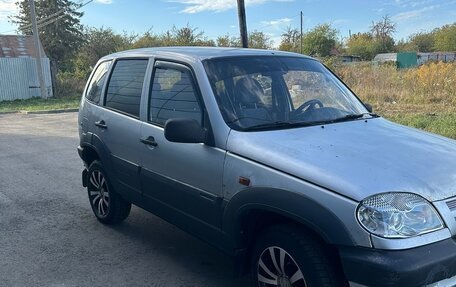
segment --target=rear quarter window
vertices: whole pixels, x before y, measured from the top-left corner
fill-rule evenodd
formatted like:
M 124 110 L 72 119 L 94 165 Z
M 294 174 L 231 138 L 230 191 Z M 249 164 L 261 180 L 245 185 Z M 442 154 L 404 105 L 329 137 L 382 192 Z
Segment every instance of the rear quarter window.
M 106 80 L 107 73 L 112 62 L 113 61 L 107 61 L 99 64 L 90 80 L 87 91 L 85 96 L 87 100 L 88 100 L 94 103 L 99 103 L 101 96 L 103 87 Z

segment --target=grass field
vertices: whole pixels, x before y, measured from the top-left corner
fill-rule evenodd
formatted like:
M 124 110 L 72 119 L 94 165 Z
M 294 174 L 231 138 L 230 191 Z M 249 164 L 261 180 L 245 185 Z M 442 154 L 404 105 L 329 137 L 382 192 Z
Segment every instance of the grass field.
M 30 111 L 57 110 L 62 109 L 69 109 L 78 108 L 80 101 L 80 97 L 78 96 L 76 97 L 55 98 L 45 99 L 35 98 L 26 100 L 22 100 L 8 101 L 0 102 L 0 112 L 7 112 Z
M 404 70 L 398 70 L 391 65 L 375 66 L 369 63 L 363 63 L 338 67 L 334 70 L 362 100 L 373 105 L 375 112 L 390 120 L 456 139 L 456 63 L 448 64 L 439 62 L 427 64 L 416 68 Z

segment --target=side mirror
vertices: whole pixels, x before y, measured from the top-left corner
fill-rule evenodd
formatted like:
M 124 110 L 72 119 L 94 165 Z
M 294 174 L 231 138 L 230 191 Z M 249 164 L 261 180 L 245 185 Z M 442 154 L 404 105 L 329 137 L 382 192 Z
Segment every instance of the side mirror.
M 165 124 L 164 130 L 164 134 L 166 139 L 171 142 L 182 143 L 205 143 L 206 139 L 206 130 L 202 128 L 196 120 L 192 119 L 175 118 L 173 119 L 168 119 Z
M 364 105 L 369 112 L 372 113 L 373 112 L 373 108 L 372 105 L 368 104 L 369 103 L 364 103 Z

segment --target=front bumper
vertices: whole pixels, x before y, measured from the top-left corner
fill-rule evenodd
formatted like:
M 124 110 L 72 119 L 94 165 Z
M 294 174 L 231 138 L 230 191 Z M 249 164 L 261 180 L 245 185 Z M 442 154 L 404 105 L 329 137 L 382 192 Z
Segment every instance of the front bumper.
M 439 242 L 407 250 L 384 250 L 356 247 L 343 247 L 339 248 L 339 252 L 346 277 L 349 281 L 368 286 L 424 286 L 447 279 L 456 275 L 456 241 L 453 239 L 447 239 Z

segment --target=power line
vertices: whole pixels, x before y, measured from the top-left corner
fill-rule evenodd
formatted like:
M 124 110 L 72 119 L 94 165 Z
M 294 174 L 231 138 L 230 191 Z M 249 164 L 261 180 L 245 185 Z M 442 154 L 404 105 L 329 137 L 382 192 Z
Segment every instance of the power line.
M 50 19 L 51 17 L 47 17 L 48 21 L 43 23 L 42 21 L 38 21 L 40 22 L 38 26 L 38 28 L 41 28 L 53 23 L 57 21 L 66 16 L 68 15 L 64 14 L 62 15 L 60 15 L 60 16 L 53 19 Z M 93 2 L 93 0 L 90 0 L 85 3 L 84 4 L 80 3 L 78 8 L 75 9 L 79 9 Z M 58 12 L 53 14 L 53 15 L 55 14 L 57 15 L 64 12 L 64 9 L 62 9 L 62 10 Z M 28 31 L 30 29 L 24 29 L 24 31 Z
M 53 18 L 56 16 L 65 12 L 66 12 L 66 9 L 61 9 L 61 10 L 54 13 L 44 18 L 37 21 L 38 28 L 41 28 L 57 21 L 66 16 L 66 14 L 58 16 L 59 17 Z M 79 6 L 75 9 L 77 10 L 80 9 L 94 1 L 95 0 L 90 0 L 84 3 L 82 1 L 79 3 L 75 3 Z M 32 23 L 21 28 L 24 31 L 31 31 L 32 29 Z M 12 32 L 14 32 L 18 29 L 13 29 L 15 30 L 11 30 L 0 33 L 1 34 L 6 34 Z
M 35 23 L 39 24 L 38 25 L 64 12 L 65 12 L 65 9 L 63 9 L 59 11 L 53 14 L 52 14 L 45 18 L 41 19 Z M 30 25 L 23 26 L 22 29 L 26 29 L 32 27 L 32 24 L 28 24 Z

